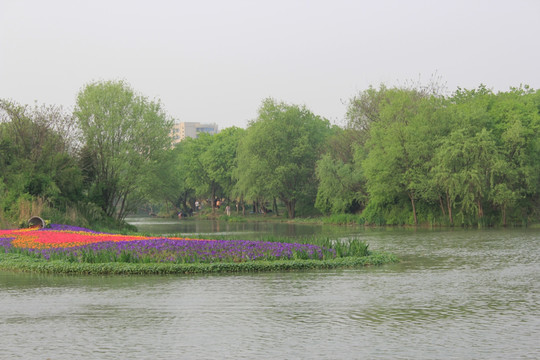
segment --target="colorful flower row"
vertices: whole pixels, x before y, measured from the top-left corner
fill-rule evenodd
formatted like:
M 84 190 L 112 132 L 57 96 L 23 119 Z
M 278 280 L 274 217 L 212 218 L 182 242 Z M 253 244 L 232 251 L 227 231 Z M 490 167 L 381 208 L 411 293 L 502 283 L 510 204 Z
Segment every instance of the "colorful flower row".
M 150 237 L 130 235 L 121 235 L 95 232 L 85 228 L 52 224 L 51 228 L 43 229 L 34 228 L 14 230 L 0 230 L 0 238 L 12 238 L 11 245 L 18 248 L 33 249 L 60 248 L 79 246 L 95 243 L 104 242 L 110 242 L 129 241 L 151 239 Z M 170 238 L 177 240 L 183 238 Z
M 0 230 L 0 246 L 7 251 L 24 251 L 29 254 L 47 259 L 66 259 L 70 261 L 85 262 L 113 262 L 117 261 L 136 262 L 217 262 L 230 261 L 239 262 L 266 259 L 285 259 L 300 258 L 319 259 L 336 256 L 333 250 L 309 244 L 267 242 L 236 240 L 207 240 L 180 238 L 155 238 L 140 236 L 115 235 L 104 233 L 98 233 L 82 228 L 69 227 L 64 225 L 52 225 L 51 229 L 5 230 Z

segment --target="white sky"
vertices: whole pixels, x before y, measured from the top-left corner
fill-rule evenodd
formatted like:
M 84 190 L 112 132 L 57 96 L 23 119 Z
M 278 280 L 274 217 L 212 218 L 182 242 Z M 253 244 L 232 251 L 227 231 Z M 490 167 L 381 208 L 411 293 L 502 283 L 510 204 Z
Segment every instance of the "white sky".
M 377 86 L 382 82 L 392 85 L 419 80 L 426 84 L 434 73 L 441 78 L 451 92 L 457 87 L 474 88 L 483 83 L 497 92 L 524 83 L 540 89 L 540 1 L 536 0 L 369 0 L 267 0 L 199 0 L 185 1 L 147 0 L 0 0 L 0 96 L 24 104 L 58 104 L 70 109 L 74 106 L 77 93 L 87 83 L 97 80 L 125 80 L 138 92 L 151 99 L 160 99 L 169 115 L 179 121 L 216 122 L 221 129 L 231 126 L 247 127 L 247 121 L 255 118 L 262 100 L 267 97 L 306 106 L 315 113 L 341 125 L 346 109 L 343 103 L 370 85 Z

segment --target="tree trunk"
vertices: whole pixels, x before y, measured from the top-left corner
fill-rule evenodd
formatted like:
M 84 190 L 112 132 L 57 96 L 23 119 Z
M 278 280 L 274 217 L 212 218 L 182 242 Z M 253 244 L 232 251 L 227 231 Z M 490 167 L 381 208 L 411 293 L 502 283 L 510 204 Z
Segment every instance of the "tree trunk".
M 409 193 L 409 196 L 411 201 L 413 213 L 414 220 L 414 224 L 415 226 L 418 225 L 417 218 L 416 210 L 415 206 L 414 193 Z
M 479 200 L 477 201 L 478 209 L 478 214 L 479 218 L 483 218 L 483 214 L 484 216 L 482 205 L 481 200 Z
M 276 216 L 279 216 L 279 214 L 277 206 L 276 198 L 274 196 L 273 201 L 273 210 Z
M 294 219 L 295 217 L 295 200 L 285 201 L 282 200 L 286 205 L 287 210 L 289 219 Z
M 184 194 L 182 201 L 182 209 L 187 210 L 187 199 L 188 191 L 185 191 Z
M 439 195 L 439 197 L 440 205 L 443 216 L 444 217 L 446 217 L 446 213 L 443 202 L 442 196 Z
M 211 199 L 212 213 L 215 214 L 215 188 L 213 184 L 212 183 L 211 190 Z
M 120 210 L 117 215 L 117 220 L 123 220 L 125 217 L 125 213 L 124 215 L 125 210 L 125 206 L 128 193 L 127 190 L 123 195 L 122 193 L 121 201 L 121 205 Z
M 447 200 L 448 214 L 450 223 L 453 227 L 453 223 L 452 206 L 451 201 L 449 195 L 447 191 L 446 196 Z

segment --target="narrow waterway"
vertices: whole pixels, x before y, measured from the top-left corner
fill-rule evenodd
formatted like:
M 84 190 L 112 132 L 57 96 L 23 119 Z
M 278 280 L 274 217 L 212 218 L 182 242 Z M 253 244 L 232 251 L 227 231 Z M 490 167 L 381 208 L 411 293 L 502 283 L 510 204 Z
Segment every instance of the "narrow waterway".
M 189 276 L 58 276 L 0 272 L 0 359 L 172 359 L 267 359 L 493 359 L 540 358 L 540 229 L 438 230 L 370 229 L 279 224 L 217 224 L 212 222 L 176 221 L 133 219 L 133 223 L 145 231 L 165 233 L 218 233 L 250 237 L 264 233 L 291 236 L 322 234 L 335 237 L 359 236 L 370 244 L 370 248 L 393 252 L 402 259 L 399 264 L 348 270 Z

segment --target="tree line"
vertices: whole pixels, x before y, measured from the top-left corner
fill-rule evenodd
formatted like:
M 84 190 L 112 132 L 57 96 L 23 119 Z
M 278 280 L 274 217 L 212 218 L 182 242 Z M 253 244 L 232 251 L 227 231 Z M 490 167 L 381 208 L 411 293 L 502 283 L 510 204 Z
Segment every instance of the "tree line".
M 79 92 L 74 112 L 68 113 L 57 107 L 24 107 L 7 100 L 0 100 L 0 220 L 12 222 L 24 217 L 30 207 L 41 205 L 50 217 L 63 216 L 65 220 L 93 222 L 114 219 L 118 222 L 143 204 L 165 204 L 173 211 L 195 210 L 195 202 L 208 199 L 210 206 L 215 207 L 214 199 L 224 199 L 227 204 L 237 203 L 244 211 L 247 203 L 254 212 L 271 210 L 278 216 L 282 208 L 287 217 L 344 214 L 354 214 L 365 224 L 507 225 L 538 222 L 540 214 L 540 91 L 524 86 L 496 93 L 482 85 L 472 90 L 458 88 L 452 95 L 443 95 L 434 87 L 371 87 L 352 97 L 347 104 L 346 123 L 338 127 L 304 107 L 267 98 L 262 101 L 256 118 L 249 122 L 246 129 L 230 127 L 215 135 L 202 134 L 197 138 L 187 138 L 173 147 L 168 137 L 173 122 L 158 101 L 150 101 L 123 82 L 104 81 L 88 84 Z

